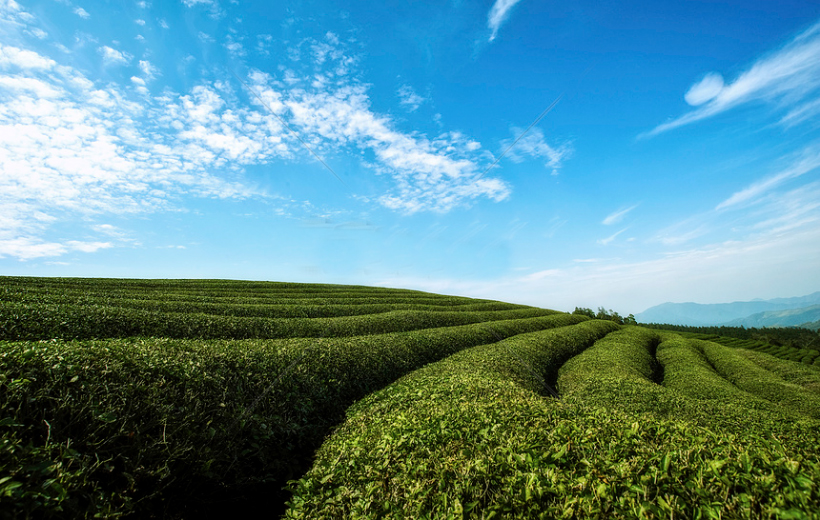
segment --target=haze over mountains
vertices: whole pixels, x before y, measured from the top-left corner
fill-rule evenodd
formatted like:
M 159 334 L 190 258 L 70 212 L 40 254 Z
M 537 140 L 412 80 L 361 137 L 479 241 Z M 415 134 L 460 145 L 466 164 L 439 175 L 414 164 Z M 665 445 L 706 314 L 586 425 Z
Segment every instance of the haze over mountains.
M 814 328 L 820 327 L 820 291 L 808 295 L 799 297 L 716 304 L 680 303 L 666 303 L 652 307 L 636 315 L 638 323 L 663 323 L 694 326 L 712 326 L 719 325 L 753 327 L 776 327 L 799 326 Z

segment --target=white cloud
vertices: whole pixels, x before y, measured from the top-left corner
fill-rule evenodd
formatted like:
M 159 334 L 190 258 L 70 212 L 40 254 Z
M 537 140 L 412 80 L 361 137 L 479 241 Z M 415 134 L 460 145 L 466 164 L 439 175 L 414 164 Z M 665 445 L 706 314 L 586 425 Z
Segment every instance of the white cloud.
M 138 25 L 143 26 L 146 24 L 145 20 L 141 19 L 136 19 L 135 22 Z
M 105 249 L 113 247 L 113 244 L 109 242 L 91 242 L 75 241 L 67 241 L 65 244 L 69 249 L 82 252 L 89 253 L 95 252 L 101 249 Z
M 155 78 L 160 75 L 159 69 L 153 65 L 147 60 L 139 60 L 139 67 L 145 77 L 145 79 L 149 81 Z
M 629 207 L 618 210 L 607 216 L 602 222 L 603 225 L 611 225 L 620 222 L 626 214 L 627 214 L 637 207 L 637 204 Z
M 31 28 L 27 30 L 27 33 L 33 36 L 38 39 L 43 40 L 44 40 L 48 37 L 48 33 L 45 31 L 39 28 Z
M 716 210 L 721 210 L 742 204 L 753 200 L 781 184 L 787 180 L 795 178 L 820 168 L 820 142 L 805 149 L 799 159 L 790 166 L 774 175 L 770 176 L 755 183 L 735 193 L 716 207 Z
M 801 104 L 791 110 L 781 119 L 780 123 L 788 127 L 796 125 L 816 117 L 820 114 L 820 97 L 818 98 Z
M 270 55 L 269 48 L 273 40 L 272 35 L 268 34 L 261 34 L 256 36 L 257 42 L 256 51 L 261 54 L 266 55 Z
M 125 65 L 129 63 L 133 56 L 127 53 L 119 51 L 108 46 L 101 46 L 98 50 L 101 55 L 102 55 L 104 63 L 112 65 Z
M 564 161 L 572 155 L 573 151 L 572 146 L 568 143 L 564 143 L 554 146 L 548 144 L 542 131 L 537 127 L 533 127 L 523 136 L 507 154 L 510 159 L 518 163 L 523 162 L 526 157 L 547 159 L 545 165 L 550 168 L 552 175 L 557 175 Z M 512 133 L 516 136 L 520 135 L 524 130 L 513 126 Z M 514 137 L 501 143 L 504 148 L 508 147 L 510 143 L 514 142 Z
M 227 42 L 226 40 L 225 47 L 231 56 L 235 57 L 242 57 L 246 55 L 246 51 L 240 42 L 235 40 L 232 36 L 228 35 Z
M 480 198 L 500 201 L 509 197 L 510 187 L 500 179 L 480 178 L 481 164 L 485 160 L 478 143 L 456 133 L 442 135 L 432 141 L 423 135 L 402 133 L 389 117 L 377 114 L 371 110 L 366 86 L 343 74 L 338 64 L 354 61 L 342 51 L 337 37 L 329 32 L 323 45 L 313 44 L 315 63 L 323 65 L 322 72 L 307 81 L 285 70 L 285 82 L 280 84 L 271 77 L 258 71 L 249 74 L 250 87 L 307 142 L 320 153 L 332 152 L 347 144 L 372 154 L 371 169 L 392 178 L 395 188 L 377 200 L 386 207 L 406 213 L 425 211 L 447 211 Z
M 700 81 L 691 86 L 684 97 L 686 102 L 692 106 L 698 106 L 714 98 L 720 93 L 724 86 L 724 81 L 721 75 L 716 73 L 709 73 Z
M 625 232 L 628 228 L 624 228 L 608 237 L 603 239 L 599 239 L 596 243 L 603 245 L 607 245 L 614 241 L 618 236 Z
M 182 2 L 186 7 L 190 8 L 194 8 L 200 6 L 208 7 L 210 12 L 209 15 L 212 18 L 216 19 L 220 18 L 224 16 L 224 12 L 220 9 L 219 4 L 217 0 L 182 0 Z
M 398 93 L 400 103 L 406 107 L 408 111 L 413 112 L 418 109 L 419 106 L 424 103 L 427 99 L 417 94 L 410 86 L 405 85 L 399 88 Z
M 89 252 L 112 246 L 110 241 L 80 240 L 49 241 L 42 237 L 50 225 L 67 217 L 106 214 L 132 214 L 171 208 L 181 194 L 225 198 L 243 198 L 254 196 L 254 191 L 237 183 L 226 181 L 210 173 L 235 156 L 244 161 L 259 160 L 252 156 L 243 156 L 229 140 L 238 136 L 244 121 L 221 108 L 211 115 L 217 119 L 213 126 L 222 130 L 223 141 L 203 145 L 170 128 L 162 128 L 162 118 L 171 110 L 185 109 L 182 98 L 167 97 L 159 101 L 130 101 L 125 91 L 113 85 L 99 87 L 76 71 L 35 53 L 0 45 L 0 139 L 4 144 L 0 151 L 0 255 L 25 259 L 65 254 L 72 251 Z M 223 129 L 232 125 L 233 134 Z
M 75 14 L 80 17 L 84 19 L 86 19 L 90 18 L 90 14 L 85 10 L 81 7 L 77 7 L 74 11 Z
M 49 242 L 43 241 L 35 238 L 25 237 L 13 238 L 9 239 L 0 237 L 0 258 L 9 257 L 13 257 L 23 261 L 44 257 L 50 257 L 59 256 L 74 251 L 89 253 L 108 248 L 113 247 L 113 244 L 109 242 L 87 242 L 81 241 Z
M 46 70 L 50 69 L 57 65 L 55 61 L 28 50 L 20 49 L 16 47 L 8 46 L 4 46 L 0 43 L 0 67 L 5 68 L 37 69 Z
M 164 19 L 160 19 L 159 22 L 160 27 L 164 29 L 169 29 L 169 26 L 166 20 Z
M 810 107 L 820 96 L 820 21 L 809 29 L 795 38 L 782 48 L 760 59 L 730 83 L 719 88 L 718 74 L 712 73 L 691 88 L 687 94 L 687 101 L 700 107 L 669 122 L 660 125 L 641 137 L 654 135 L 708 118 L 744 104 L 755 101 L 780 102 L 781 107 L 798 106 L 798 112 L 803 107 Z
M 520 0 L 496 0 L 488 14 L 488 28 L 492 31 L 488 41 L 493 41 L 496 37 L 501 25 L 506 21 L 509 15 L 510 11 Z
M 242 107 L 233 86 L 220 81 L 203 82 L 184 94 L 166 90 L 159 97 L 150 97 L 143 83 L 157 72 L 146 59 L 138 63 L 145 77 L 131 76 L 132 89 L 110 84 L 99 86 L 75 70 L 30 50 L 0 46 L 0 166 L 0 254 L 24 259 L 94 250 L 113 245 L 103 227 L 95 230 L 104 240 L 46 240 L 47 229 L 59 221 L 80 216 L 135 214 L 174 208 L 182 195 L 241 199 L 266 195 L 238 183 L 225 180 L 219 175 L 240 176 L 245 165 L 300 160 L 310 157 L 299 142 L 259 103 Z M 315 151 L 330 155 L 347 147 L 368 153 L 365 166 L 393 181 L 393 188 L 377 199 L 382 205 L 403 212 L 446 211 L 478 199 L 504 200 L 511 188 L 499 179 L 477 178 L 486 154 L 478 143 L 454 131 L 431 139 L 419 134 L 402 132 L 390 118 L 371 111 L 366 85 L 338 73 L 355 60 L 334 48 L 324 54 L 323 71 L 310 77 L 297 77 L 288 85 L 256 70 L 247 75 L 251 86 L 274 112 L 282 116 Z M 116 62 L 132 59 L 110 47 L 100 47 L 98 51 Z M 284 208 L 297 202 L 279 201 Z

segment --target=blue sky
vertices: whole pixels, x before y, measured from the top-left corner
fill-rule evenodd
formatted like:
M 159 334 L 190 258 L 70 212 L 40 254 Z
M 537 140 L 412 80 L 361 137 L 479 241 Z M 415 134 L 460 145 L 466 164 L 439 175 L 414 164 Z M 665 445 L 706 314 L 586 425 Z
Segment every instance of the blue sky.
M 0 0 L 0 273 L 10 275 L 252 279 L 394 286 L 519 302 L 563 310 L 604 306 L 628 315 L 666 301 L 718 302 L 803 295 L 820 289 L 820 4 L 813 2 L 488 1 L 377 2 L 178 0 L 159 1 Z

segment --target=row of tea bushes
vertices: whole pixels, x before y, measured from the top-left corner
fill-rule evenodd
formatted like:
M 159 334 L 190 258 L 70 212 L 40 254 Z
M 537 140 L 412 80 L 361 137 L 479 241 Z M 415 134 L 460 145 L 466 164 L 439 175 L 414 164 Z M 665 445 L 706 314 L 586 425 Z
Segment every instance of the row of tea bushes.
M 130 512 L 140 516 L 201 516 L 208 513 L 241 514 L 241 507 L 253 509 L 269 501 L 273 510 L 285 501 L 281 490 L 287 480 L 301 475 L 318 445 L 353 402 L 420 367 L 458 351 L 520 334 L 585 321 L 585 317 L 554 313 L 548 316 L 368 336 L 278 340 L 173 340 L 165 338 L 139 338 L 93 341 L 0 342 L 0 461 L 5 473 L 0 485 L 0 509 L 15 517 L 111 517 Z
M 557 311 L 535 308 L 526 308 L 496 311 L 391 311 L 382 313 L 328 318 L 269 318 L 226 316 L 195 313 L 159 312 L 103 306 L 18 304 L 0 302 L 0 339 L 14 340 L 117 338 L 133 336 L 147 336 L 177 338 L 234 338 L 336 337 L 386 333 L 440 327 L 447 327 L 483 322 L 551 315 Z
M 638 327 L 592 331 L 600 322 L 588 322 L 572 327 L 520 336 L 495 344 L 466 350 L 417 371 L 352 406 L 345 424 L 323 445 L 310 472 L 290 485 L 294 492 L 286 518 L 752 518 L 820 518 L 820 492 L 817 483 L 820 468 L 815 452 L 820 438 L 820 422 L 791 412 L 785 414 L 744 408 L 732 415 L 736 402 L 700 399 L 671 383 L 686 375 L 679 363 L 690 364 L 689 353 L 673 352 L 689 345 Z M 544 397 L 556 369 L 563 399 Z M 730 427 L 737 415 L 756 415 L 742 427 Z M 706 363 L 703 373 L 716 374 Z M 610 331 L 590 348 L 586 345 Z M 699 379 L 701 370 L 689 375 Z

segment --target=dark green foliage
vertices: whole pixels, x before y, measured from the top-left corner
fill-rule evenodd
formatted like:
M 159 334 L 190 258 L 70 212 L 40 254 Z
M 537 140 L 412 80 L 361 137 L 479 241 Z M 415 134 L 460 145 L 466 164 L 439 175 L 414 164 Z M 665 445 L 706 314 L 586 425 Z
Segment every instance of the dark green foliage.
M 589 308 L 572 315 L 497 302 L 385 288 L 208 280 L 97 280 L 0 277 L 0 332 L 7 338 L 37 338 L 41 341 L 0 341 L 0 518 L 214 518 L 275 517 L 284 512 L 286 480 L 293 491 L 289 518 L 820 518 L 820 468 L 818 464 L 820 371 L 748 349 L 764 348 L 785 357 L 818 363 L 812 352 L 745 338 L 708 337 L 725 345 L 615 323 L 631 319 L 600 309 L 607 321 L 591 320 Z
M 626 324 L 629 325 L 633 325 L 638 324 L 631 313 L 627 318 L 623 318 L 618 312 L 611 310 L 607 310 L 603 307 L 599 307 L 597 313 L 588 308 L 576 307 L 573 313 L 587 316 L 594 319 L 609 320 L 622 325 Z
M 760 415 L 754 429 L 728 430 L 708 422 L 708 414 L 694 416 L 701 405 L 652 381 L 660 376 L 659 365 L 652 354 L 660 338 L 654 333 L 634 326 L 608 335 L 560 369 L 559 386 L 571 392 L 562 401 L 545 396 L 537 370 L 554 371 L 571 351 L 583 351 L 583 342 L 576 341 L 599 322 L 589 322 L 577 326 L 512 338 L 496 345 L 471 348 L 415 372 L 352 406 L 345 424 L 322 447 L 310 472 L 292 485 L 294 492 L 286 518 L 692 518 L 816 518 L 820 496 L 816 482 L 820 469 L 814 449 L 820 439 L 817 422 L 774 414 Z M 685 402 L 680 416 L 656 409 Z M 786 440 L 782 442 L 769 434 L 769 428 Z
M 0 410 L 7 449 L 1 456 L 12 483 L 21 484 L 0 498 L 0 505 L 20 516 L 38 510 L 41 516 L 109 516 L 134 509 L 138 514 L 201 515 L 227 500 L 234 505 L 276 495 L 287 479 L 299 477 L 317 446 L 351 403 L 414 369 L 462 349 L 545 328 L 579 322 L 585 318 L 553 313 L 546 316 L 360 337 L 277 340 L 203 341 L 142 338 L 96 341 L 0 342 Z
M 0 302 L 0 339 L 16 340 L 116 338 L 134 336 L 148 336 L 178 338 L 234 338 L 335 337 L 385 333 L 439 327 L 445 327 L 499 320 L 543 316 L 556 313 L 545 309 L 529 308 L 495 311 L 409 311 L 401 310 L 371 314 L 330 318 L 259 318 L 211 315 L 198 313 L 158 312 L 102 306 L 47 305 L 4 303 Z
M 786 380 L 773 371 L 767 369 L 748 358 L 743 351 L 709 342 L 702 342 L 702 349 L 715 371 L 732 384 L 742 390 L 783 407 L 797 411 L 808 416 L 820 419 L 820 394 Z
M 640 324 L 648 328 L 674 331 L 689 334 L 698 334 L 703 336 L 691 336 L 712 341 L 724 342 L 723 338 L 732 338 L 748 341 L 746 349 L 756 345 L 784 346 L 799 349 L 805 349 L 820 351 L 820 331 L 796 327 L 776 327 L 754 328 L 719 326 L 688 326 L 664 324 Z
M 348 518 L 385 516 L 399 518 L 445 518 L 465 512 L 530 515 L 541 508 L 542 502 L 524 500 L 534 485 L 531 464 L 550 459 L 550 453 L 539 453 L 539 443 L 528 444 L 549 434 L 539 416 L 539 407 L 560 364 L 618 326 L 609 321 L 592 321 L 569 327 L 516 336 L 498 343 L 472 348 L 420 369 L 352 406 L 344 425 L 324 444 L 311 471 L 293 485 L 294 495 L 287 518 Z

